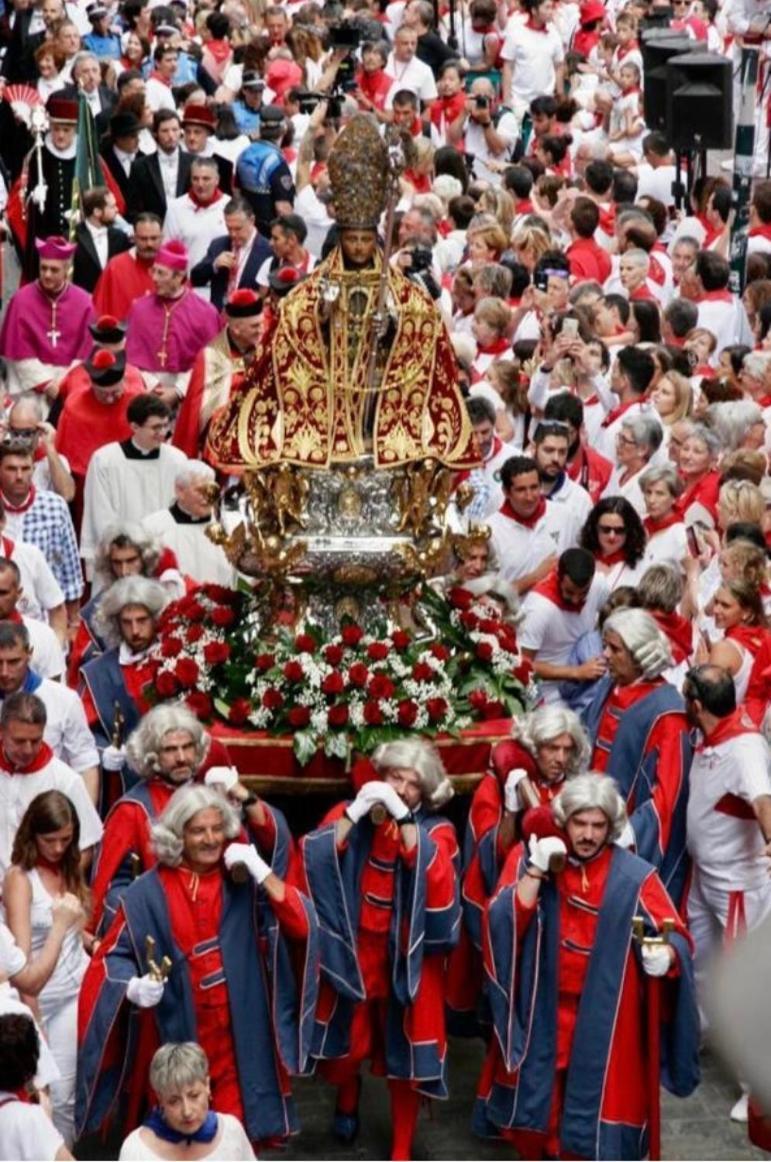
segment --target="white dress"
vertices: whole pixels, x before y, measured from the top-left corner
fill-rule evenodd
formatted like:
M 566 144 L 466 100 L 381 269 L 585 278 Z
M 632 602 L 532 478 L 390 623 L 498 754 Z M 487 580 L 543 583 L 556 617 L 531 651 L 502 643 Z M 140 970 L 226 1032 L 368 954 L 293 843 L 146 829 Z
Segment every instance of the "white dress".
M 202 1157 L 207 1160 L 231 1160 L 231 1162 L 245 1162 L 256 1158 L 245 1132 L 239 1120 L 231 1114 L 218 1114 L 220 1129 L 212 1150 Z M 161 1157 L 144 1141 L 141 1127 L 133 1131 L 123 1142 L 119 1156 L 119 1162 L 153 1162 Z

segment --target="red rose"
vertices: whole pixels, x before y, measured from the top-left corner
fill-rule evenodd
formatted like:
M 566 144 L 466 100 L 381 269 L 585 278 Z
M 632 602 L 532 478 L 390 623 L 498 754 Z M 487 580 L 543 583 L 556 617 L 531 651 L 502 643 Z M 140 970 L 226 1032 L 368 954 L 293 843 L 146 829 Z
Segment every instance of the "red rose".
M 518 650 L 518 646 L 516 634 L 510 627 L 504 627 L 504 629 L 498 633 L 498 640 L 501 648 L 513 654 L 517 654 Z
M 524 659 L 513 671 L 514 677 L 524 685 L 527 685 L 533 673 L 533 667 L 532 662 L 528 659 Z
M 402 651 L 408 648 L 411 642 L 411 636 L 407 631 L 401 630 L 395 630 L 391 635 L 391 639 L 395 649 L 401 652 Z
M 183 642 L 180 638 L 171 636 L 165 639 L 161 644 L 161 655 L 165 658 L 173 658 L 179 655 L 183 648 Z
M 393 695 L 395 688 L 393 681 L 385 675 L 376 674 L 371 680 L 368 689 L 371 698 L 376 699 L 382 699 L 389 698 Z
M 485 662 L 490 662 L 493 657 L 493 646 L 488 642 L 477 642 L 475 648 L 476 657 Z
M 212 701 L 209 695 L 200 691 L 193 691 L 185 697 L 188 708 L 200 719 L 206 719 L 211 716 L 213 709 Z
M 381 661 L 387 658 L 389 651 L 388 647 L 385 643 L 377 641 L 370 644 L 367 648 L 367 656 L 374 661 Z
M 502 702 L 498 700 L 489 701 L 483 711 L 483 716 L 485 720 L 497 720 L 507 717 L 506 711 Z
M 289 724 L 295 728 L 303 728 L 309 724 L 311 716 L 311 712 L 308 706 L 299 705 L 291 708 L 288 712 L 287 716 Z
M 263 693 L 262 703 L 263 707 L 272 711 L 280 709 L 283 705 L 284 700 L 282 694 L 276 688 L 270 688 Z
M 261 653 L 255 659 L 255 666 L 258 671 L 265 672 L 272 668 L 275 663 L 275 656 L 268 653 Z
M 295 640 L 294 645 L 297 652 L 304 652 L 313 653 L 315 649 L 316 644 L 312 636 L 308 634 L 299 634 Z
M 286 680 L 292 683 L 297 683 L 303 681 L 304 673 L 301 664 L 295 660 L 290 660 L 283 666 L 283 673 Z
M 398 718 L 399 724 L 407 727 L 411 726 L 415 723 L 418 711 L 418 706 L 413 700 L 407 699 L 398 703 Z
M 479 627 L 480 632 L 490 634 L 496 634 L 500 627 L 500 622 L 497 621 L 490 618 L 484 618 L 479 621 L 478 629 Z
M 468 590 L 462 587 L 457 586 L 450 589 L 447 595 L 448 600 L 456 609 L 467 610 L 471 607 L 475 599 L 473 594 Z
M 413 679 L 420 682 L 431 681 L 434 676 L 434 672 L 430 665 L 426 662 L 418 662 L 413 666 L 412 675 Z
M 229 709 L 228 714 L 228 720 L 231 724 L 239 726 L 247 722 L 251 709 L 251 704 L 249 699 L 241 697 L 234 700 Z
M 329 708 L 328 715 L 328 724 L 333 727 L 341 727 L 347 724 L 349 716 L 349 712 L 347 704 L 343 703 L 337 703 Z
M 233 602 L 238 595 L 235 591 L 224 586 L 213 583 L 207 583 L 202 588 L 202 593 L 216 603 L 228 605 Z
M 333 666 L 339 665 L 343 655 L 343 648 L 338 644 L 331 644 L 326 647 L 324 651 L 324 656 L 327 663 Z
M 186 631 L 186 639 L 188 644 L 196 644 L 204 635 L 203 625 L 197 624 L 189 627 Z
M 474 630 L 478 625 L 479 620 L 478 616 L 469 610 L 461 613 L 460 618 L 461 623 L 467 630 Z
M 321 689 L 324 694 L 329 695 L 335 695 L 341 693 L 344 688 L 344 681 L 342 676 L 338 671 L 333 671 L 324 678 L 321 684 Z
M 351 624 L 343 627 L 341 631 L 341 637 L 344 645 L 350 647 L 355 647 L 361 640 L 364 635 L 361 627 L 355 624 Z
M 227 607 L 219 607 L 212 610 L 211 619 L 216 626 L 224 628 L 233 624 L 236 618 L 235 611 Z
M 359 688 L 365 687 L 369 677 L 369 671 L 366 665 L 362 662 L 354 662 L 351 666 L 348 672 L 348 680 L 350 684 Z
M 162 698 L 169 698 L 178 692 L 179 685 L 173 673 L 169 671 L 164 671 L 159 674 L 155 681 L 155 688 L 158 694 Z
M 204 659 L 208 665 L 217 665 L 226 662 L 230 655 L 230 647 L 227 643 L 215 641 L 208 644 L 204 647 Z
M 433 721 L 437 721 L 444 717 L 448 709 L 448 704 L 446 700 L 442 698 L 433 698 L 426 701 L 426 707 L 429 718 Z
M 488 697 L 486 691 L 482 689 L 474 689 L 469 695 L 469 703 L 473 710 L 483 713 L 488 701 Z
M 364 721 L 369 725 L 373 726 L 382 724 L 383 718 L 379 703 L 376 701 L 368 701 L 364 705 L 363 712 Z
M 448 661 L 451 655 L 449 649 L 440 643 L 435 643 L 430 647 L 430 651 L 433 657 L 442 662 Z
M 192 688 L 196 685 L 199 677 L 199 668 L 195 661 L 189 658 L 181 658 L 176 665 L 174 673 L 179 683 L 182 687 L 187 689 Z
M 186 609 L 185 613 L 188 619 L 194 622 L 199 622 L 203 621 L 206 615 L 206 608 L 197 601 L 193 600 Z

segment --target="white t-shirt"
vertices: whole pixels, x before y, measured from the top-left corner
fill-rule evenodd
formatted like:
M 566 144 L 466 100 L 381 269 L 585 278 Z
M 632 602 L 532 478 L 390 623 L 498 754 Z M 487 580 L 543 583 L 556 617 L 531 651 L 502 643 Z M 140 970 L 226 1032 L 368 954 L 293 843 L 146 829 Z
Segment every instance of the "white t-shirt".
M 294 212 L 303 218 L 308 232 L 304 245 L 316 260 L 320 259 L 324 242 L 331 226 L 333 221 L 328 212 L 327 206 L 319 200 L 312 185 L 309 183 L 300 190 L 295 199 Z
M 13 1095 L 0 1090 L 0 1159 L 15 1159 L 21 1162 L 28 1160 L 35 1162 L 51 1162 L 64 1144 L 64 1139 L 40 1106 L 18 1100 Z
M 656 564 L 668 564 L 682 572 L 684 559 L 689 556 L 685 522 L 679 522 L 649 536 L 647 543 L 643 560 L 646 568 Z
M 689 778 L 690 790 L 687 812 L 687 839 L 688 849 L 698 868 L 699 878 L 708 886 L 721 891 L 764 889 L 771 893 L 763 833 L 750 807 L 757 797 L 771 795 L 768 746 L 761 733 L 751 730 L 713 746 L 707 745 L 695 753 Z M 747 809 L 745 818 L 731 812 L 743 804 Z M 732 796 L 736 802 L 722 803 L 725 796 Z
M 574 612 L 563 609 L 556 605 L 546 596 L 533 590 L 528 593 L 523 603 L 524 620 L 518 631 L 519 648 L 533 651 L 537 660 L 558 665 L 567 663 L 577 639 L 595 628 L 599 611 L 607 599 L 608 591 L 607 583 L 602 575 L 596 573 L 583 608 Z M 539 679 L 544 703 L 559 702 L 559 682 Z
M 427 64 L 415 57 L 410 62 L 406 63 L 396 61 L 392 52 L 388 58 L 385 68 L 386 75 L 394 78 L 394 82 L 385 98 L 384 109 L 391 109 L 393 105 L 393 97 L 401 90 L 408 90 L 416 95 L 423 102 L 428 102 L 436 99 L 438 95 L 436 84 L 432 70 Z
M 494 123 L 495 132 L 506 142 L 506 147 L 501 153 L 495 154 L 490 151 L 483 127 L 470 118 L 466 123 L 465 134 L 465 152 L 473 158 L 473 171 L 476 179 L 496 184 L 500 184 L 500 175 L 487 167 L 486 162 L 491 159 L 505 164 L 509 161 L 511 152 L 517 141 L 519 133 L 519 124 L 516 116 L 510 112 L 503 112 Z
M 23 621 L 29 635 L 32 652 L 32 667 L 39 676 L 56 679 L 63 675 L 66 667 L 65 657 L 58 637 L 50 627 L 42 621 L 24 616 Z
M 560 488 L 550 494 L 547 512 L 547 527 L 557 545 L 557 550 L 560 554 L 567 549 L 578 545 L 582 529 L 592 509 L 592 502 L 587 491 L 565 475 Z
M 89 728 L 82 701 L 74 690 L 60 682 L 44 679 L 34 693 L 43 701 L 48 715 L 43 738 L 59 759 L 79 774 L 98 765 L 99 759 L 93 736 Z
M 220 1125 L 219 1138 L 215 1140 L 212 1150 L 206 1154 L 206 1160 L 229 1160 L 233 1162 L 248 1162 L 256 1157 L 240 1121 L 231 1114 L 217 1114 Z M 133 1131 L 123 1142 L 119 1156 L 120 1162 L 153 1162 L 159 1157 L 144 1140 L 141 1127 Z
M 64 603 L 64 595 L 44 555 L 36 545 L 22 541 L 13 541 L 11 558 L 20 570 L 22 591 L 18 605 L 19 611 L 29 617 L 44 620 L 48 611 Z
M 531 529 L 497 510 L 485 521 L 491 530 L 493 547 L 499 563 L 499 573 L 504 580 L 512 581 L 531 573 L 545 560 L 557 552 L 557 543 L 550 532 L 549 517 L 549 501 L 544 514 Z
M 504 61 L 512 64 L 512 83 L 510 93 L 504 95 L 504 103 L 512 106 L 516 102 L 529 104 L 537 95 L 554 95 L 556 83 L 556 69 L 564 60 L 564 50 L 561 38 L 555 27 L 548 25 L 542 30 L 533 29 L 520 15 L 516 15 L 508 21 L 501 57 Z

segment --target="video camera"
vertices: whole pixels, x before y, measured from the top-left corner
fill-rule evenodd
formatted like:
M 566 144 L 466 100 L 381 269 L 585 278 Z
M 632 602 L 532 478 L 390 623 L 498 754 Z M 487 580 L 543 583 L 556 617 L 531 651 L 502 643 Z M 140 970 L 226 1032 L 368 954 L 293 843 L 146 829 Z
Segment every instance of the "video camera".
M 328 101 L 328 118 L 339 119 L 342 111 L 342 102 L 347 95 L 357 89 L 357 83 L 355 77 L 356 63 L 352 54 L 361 42 L 361 30 L 349 22 L 329 27 L 329 44 L 332 49 L 345 49 L 348 53 L 338 65 L 334 84 L 328 93 L 308 92 L 301 94 L 299 101 L 301 113 L 310 114 L 321 101 Z

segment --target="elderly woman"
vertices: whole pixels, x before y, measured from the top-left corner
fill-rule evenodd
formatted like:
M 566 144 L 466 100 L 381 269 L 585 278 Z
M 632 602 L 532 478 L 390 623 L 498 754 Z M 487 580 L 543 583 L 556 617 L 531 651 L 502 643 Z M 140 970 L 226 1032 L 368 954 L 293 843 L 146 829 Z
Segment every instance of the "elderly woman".
M 677 505 L 687 526 L 698 523 L 712 529 L 716 524 L 719 483 L 719 473 L 715 467 L 722 448 L 719 436 L 710 429 L 701 424 L 693 424 L 679 449 L 679 470 L 685 489 Z
M 256 1157 L 240 1121 L 231 1114 L 218 1114 L 210 1109 L 211 1095 L 208 1059 L 200 1046 L 194 1042 L 172 1043 L 161 1046 L 153 1056 L 149 1073 L 150 1084 L 158 1102 L 142 1126 L 134 1130 L 123 1142 L 119 1156 L 120 1162 L 138 1162 L 153 1159 L 195 1159 L 250 1160 Z
M 151 830 L 158 865 L 134 881 L 123 894 L 114 921 L 88 967 L 80 996 L 78 1132 L 95 1132 L 110 1115 L 117 1101 L 126 1095 L 135 1117 L 126 1126 L 133 1130 L 147 1082 L 147 1036 L 157 1043 L 196 1039 L 208 1056 L 213 1106 L 241 1120 L 251 1140 L 284 1139 L 298 1128 L 288 1077 L 305 1069 L 316 1002 L 317 928 L 312 904 L 263 859 L 254 846 L 236 841 L 242 830 L 238 814 L 222 795 L 207 786 L 180 786 Z M 132 1007 L 148 1010 L 144 1022 L 132 1015 Z
M 155 865 L 156 860 L 151 841 L 151 828 L 178 788 L 222 767 L 229 771 L 228 753 L 220 742 L 211 739 L 195 716 L 183 705 L 159 705 L 149 711 L 129 738 L 124 752 L 119 754 L 122 769 L 123 760 L 140 780 L 115 803 L 106 818 L 104 837 L 95 866 L 92 885 L 92 909 L 90 930 L 97 935 L 111 922 L 120 896 L 134 878 Z
M 631 504 L 642 520 L 646 510 L 640 483 L 641 476 L 662 443 L 663 431 L 660 423 L 651 416 L 641 414 L 623 421 L 616 437 L 616 465 L 603 493 L 603 497 L 623 497 Z
M 764 449 L 766 441 L 766 427 L 762 408 L 755 402 L 746 399 L 715 403 L 708 408 L 707 416 L 710 426 L 718 435 L 724 453 L 729 453 L 741 448 L 753 450 Z
M 460 922 L 459 897 L 455 868 L 458 850 L 454 827 L 436 813 L 454 794 L 437 752 L 428 742 L 412 737 L 382 745 L 371 756 L 377 778 L 364 784 L 352 802 L 341 802 L 326 815 L 319 828 L 301 840 L 304 884 L 323 921 L 321 947 L 322 980 L 316 1017 L 317 1073 L 338 1087 L 333 1129 L 339 1139 L 349 1143 L 357 1136 L 361 1066 L 369 1058 L 374 1072 L 387 1074 L 391 1101 L 392 1158 L 409 1159 L 421 1096 L 446 1098 L 445 957 L 458 938 Z
M 672 464 L 648 467 L 640 476 L 639 482 L 645 506 L 646 514 L 643 523 L 647 539 L 643 562 L 646 567 L 660 563 L 669 563 L 682 570 L 689 556 L 686 528 L 681 513 L 677 510 L 676 503 L 685 487 Z
M 678 611 L 683 599 L 684 587 L 680 570 L 671 564 L 661 563 L 649 566 L 637 586 L 641 607 L 650 613 L 668 640 L 674 664 L 662 673 L 664 678 L 682 692 L 685 677 L 690 666 L 707 659 L 708 648 L 697 626 Z

